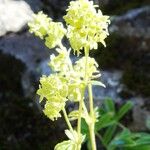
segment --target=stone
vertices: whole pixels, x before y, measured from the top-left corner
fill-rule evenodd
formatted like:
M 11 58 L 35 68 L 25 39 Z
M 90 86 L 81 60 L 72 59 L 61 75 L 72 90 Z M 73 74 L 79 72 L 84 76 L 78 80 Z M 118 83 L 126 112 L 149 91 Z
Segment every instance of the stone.
M 146 125 L 148 118 L 149 120 L 150 112 L 150 104 L 149 100 L 150 100 L 149 98 L 144 99 L 140 97 L 135 97 L 137 98 L 132 99 L 134 103 L 134 106 L 132 110 L 132 121 L 130 125 L 129 126 L 130 129 L 134 131 L 148 131 L 149 129 Z
M 48 58 L 49 58 L 49 53 L 52 52 L 48 50 L 44 44 L 44 42 L 38 38 L 37 38 L 29 33 L 25 33 L 20 35 L 15 34 L 11 34 L 4 37 L 0 39 L 0 50 L 5 53 L 10 54 L 23 62 L 29 70 L 36 70 L 37 64 L 38 64 L 42 61 Z
M 126 13 L 122 15 L 118 16 L 112 18 L 112 22 L 109 29 L 111 33 L 117 33 L 122 36 L 124 37 L 129 36 L 129 37 L 146 38 L 146 39 L 150 38 L 150 18 L 149 20 L 150 12 L 150 7 L 148 6 L 144 7 L 143 7 L 131 10 Z
M 42 73 L 43 67 L 42 69 L 41 65 L 45 60 L 49 59 L 49 53 L 53 52 L 51 51 L 53 50 L 49 51 L 41 40 L 35 37 L 29 33 L 25 33 L 20 35 L 14 34 L 10 34 L 0 39 L 0 51 L 4 53 L 5 54 L 9 54 L 15 58 L 20 61 L 24 64 L 26 68 L 22 76 L 21 80 L 24 96 L 28 97 L 32 97 L 35 93 L 35 90 L 38 86 L 38 82 L 40 77 L 43 72 Z
M 35 12 L 36 12 L 40 11 L 43 7 L 43 0 L 42 1 L 40 0 L 24 0 L 29 6 L 30 4 L 31 9 Z M 20 1 L 21 1 L 22 0 L 20 0 Z
M 33 13 L 33 12 L 30 7 L 26 2 L 22 1 L 3 0 L 0 0 L 0 36 L 4 36 L 6 33 L 11 32 L 17 32 L 21 30 L 27 23 L 30 20 Z

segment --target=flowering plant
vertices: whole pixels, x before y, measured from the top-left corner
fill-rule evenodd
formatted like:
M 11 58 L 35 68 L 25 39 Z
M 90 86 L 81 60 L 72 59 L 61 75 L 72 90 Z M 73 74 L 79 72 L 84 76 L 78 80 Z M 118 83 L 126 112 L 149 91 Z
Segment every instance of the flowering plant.
M 66 28 L 64 28 L 63 24 L 59 22 L 53 22 L 51 18 L 41 12 L 33 16 L 33 20 L 29 23 L 30 31 L 45 41 L 45 45 L 49 48 L 56 48 L 58 55 L 51 54 L 49 65 L 54 73 L 47 76 L 42 76 L 40 80 L 40 84 L 37 93 L 40 97 L 40 101 L 46 100 L 44 109 L 43 111 L 47 117 L 54 121 L 55 119 L 59 118 L 63 112 L 63 114 L 69 129 L 64 131 L 69 140 L 61 142 L 55 146 L 55 150 L 80 150 L 86 135 L 81 134 L 81 119 L 84 118 L 89 128 L 91 147 L 92 150 L 96 150 L 95 132 L 95 124 L 97 120 L 98 116 L 97 109 L 94 109 L 93 103 L 92 86 L 93 85 L 101 86 L 105 87 L 104 84 L 97 80 L 100 76 L 100 73 L 98 69 L 98 65 L 94 58 L 91 58 L 89 55 L 90 50 L 97 49 L 99 42 L 106 46 L 105 42 L 105 38 L 109 35 L 108 30 L 108 26 L 110 22 L 109 17 L 102 14 L 101 10 L 95 10 L 99 6 L 94 5 L 92 1 L 84 0 L 77 0 L 71 2 L 64 19 L 66 23 Z M 67 114 L 65 107 L 68 100 L 79 104 L 79 108 Z M 80 55 L 82 50 L 85 56 L 80 58 L 73 64 L 70 58 L 70 53 L 72 47 L 74 54 Z M 66 36 L 70 43 L 71 47 L 68 51 L 63 45 L 61 41 L 64 36 Z M 89 100 L 89 112 L 85 104 L 85 92 L 88 88 Z M 77 128 L 74 130 L 71 124 L 71 120 L 77 120 Z

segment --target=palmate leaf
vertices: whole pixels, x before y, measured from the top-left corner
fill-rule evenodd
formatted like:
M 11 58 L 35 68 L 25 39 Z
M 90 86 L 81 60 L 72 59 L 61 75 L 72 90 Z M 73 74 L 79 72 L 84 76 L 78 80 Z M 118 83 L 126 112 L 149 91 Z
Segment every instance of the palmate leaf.
M 150 150 L 150 145 L 142 145 L 140 146 L 130 147 L 132 148 L 128 147 L 130 148 L 125 148 L 125 150 Z
M 115 105 L 113 100 L 109 98 L 108 97 L 105 101 L 104 99 L 104 103 L 105 111 L 110 112 L 114 112 L 115 115 Z
M 112 119 L 114 118 L 114 114 L 110 112 L 107 113 L 101 116 L 98 120 L 95 125 L 95 130 L 98 131 L 101 129 L 111 125 L 117 122 L 115 121 L 117 120 Z
M 111 140 L 116 130 L 117 126 L 118 125 L 114 124 L 113 125 L 108 127 L 105 132 L 103 136 L 103 142 L 105 145 L 109 145 L 108 144 Z
M 119 120 L 133 107 L 133 103 L 130 101 L 127 102 L 127 103 L 122 106 L 116 115 L 116 119 Z
M 123 150 L 150 150 L 147 148 L 150 148 L 150 134 L 142 133 L 133 133 L 131 132 L 127 129 L 125 129 L 112 140 L 108 147 L 108 150 L 115 150 L 117 148 L 121 148 Z

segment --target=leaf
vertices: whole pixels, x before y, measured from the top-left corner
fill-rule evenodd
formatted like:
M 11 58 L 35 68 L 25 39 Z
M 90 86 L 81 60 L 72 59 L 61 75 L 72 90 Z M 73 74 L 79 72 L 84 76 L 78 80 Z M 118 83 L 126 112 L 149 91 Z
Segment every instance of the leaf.
M 93 85 L 100 86 L 105 88 L 106 87 L 102 82 L 94 80 L 93 79 L 90 83 Z
M 121 133 L 117 134 L 115 138 L 112 140 L 108 146 L 108 150 L 112 150 L 112 146 L 113 148 L 114 150 L 115 148 L 116 147 L 124 147 L 126 145 L 133 144 L 134 142 L 131 138 L 131 134 L 129 130 L 128 129 L 124 129 Z
M 107 113 L 101 116 L 98 120 L 98 122 L 96 122 L 95 127 L 96 132 L 97 131 L 103 128 L 113 124 L 116 123 L 116 119 L 115 121 L 113 115 L 114 117 L 114 114 L 109 112 L 110 113 Z
M 126 150 L 150 150 L 150 145 L 144 145 L 140 146 L 136 146 L 131 148 L 130 147 L 125 149 Z
M 115 115 L 115 108 L 114 101 L 111 99 L 107 99 L 105 100 L 104 101 L 104 106 L 107 112 L 114 112 Z
M 112 140 L 108 147 L 110 148 L 109 150 L 111 150 L 111 148 L 112 147 L 119 147 L 126 150 L 137 150 L 136 148 L 140 149 L 138 150 L 150 150 L 148 149 L 150 146 L 150 134 L 144 133 L 133 133 L 128 130 L 129 129 L 125 129 Z M 141 146 L 141 149 L 140 148 Z
M 136 143 L 137 147 L 139 145 L 148 145 L 146 144 L 150 145 L 150 134 L 144 133 L 135 133 L 134 135 L 136 139 Z M 138 135 L 138 139 L 137 137 Z
M 133 103 L 129 101 L 124 105 L 123 105 L 119 111 L 116 115 L 116 119 L 119 120 L 133 107 Z
M 81 131 L 83 135 L 88 135 L 89 133 L 89 129 L 87 124 L 85 120 L 85 119 L 82 118 L 81 121 Z
M 103 142 L 105 145 L 109 145 L 108 144 L 111 140 L 115 131 L 116 131 L 117 126 L 115 124 L 107 128 L 103 136 Z

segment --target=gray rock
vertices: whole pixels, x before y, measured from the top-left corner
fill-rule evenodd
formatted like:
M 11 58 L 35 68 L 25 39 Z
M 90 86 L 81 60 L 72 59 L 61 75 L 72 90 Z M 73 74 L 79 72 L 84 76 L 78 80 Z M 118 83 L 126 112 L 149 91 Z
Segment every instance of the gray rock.
M 15 34 L 11 34 L 4 37 L 0 39 L 0 50 L 4 52 L 4 53 L 8 53 L 14 56 L 18 59 L 19 59 L 24 63 L 25 63 L 29 70 L 36 70 L 38 65 L 37 64 L 46 59 L 49 57 L 49 52 L 45 45 L 44 45 L 43 41 L 42 41 L 29 33 L 25 33 L 20 35 Z
M 36 12 L 40 11 L 43 7 L 43 2 L 42 1 L 44 0 L 23 0 L 28 3 L 33 11 Z M 20 0 L 20 1 L 21 1 L 22 0 Z
M 6 34 L 8 32 L 17 32 L 21 30 L 27 23 L 31 18 L 33 12 L 30 7 L 26 2 L 22 1 L 6 0 L 0 0 L 0 36 L 2 36 Z
M 149 101 L 150 99 L 146 98 L 148 99 L 144 99 L 140 97 L 137 97 L 132 99 L 134 103 L 134 106 L 132 110 L 132 122 L 129 126 L 130 129 L 134 131 L 146 131 L 150 129 L 148 128 L 146 123 L 150 116 L 150 108 L 149 110 L 150 106 L 149 108 L 150 104 Z
M 102 76 L 101 74 L 101 80 L 104 85 L 105 83 L 106 88 L 102 87 L 96 86 L 93 87 L 93 96 L 96 104 L 101 103 L 98 101 L 103 100 L 107 97 L 111 97 L 113 100 L 120 101 L 121 97 L 120 99 L 119 93 L 122 89 L 122 85 L 120 84 L 120 80 L 122 76 L 122 72 L 117 70 L 111 71 L 106 70 L 101 72 Z
M 119 34 L 120 35 L 125 36 L 142 37 L 146 38 L 150 38 L 150 17 L 149 19 L 150 13 L 150 7 L 148 6 L 146 7 L 145 7 L 134 9 L 129 11 L 125 14 L 120 16 L 116 16 L 112 18 L 112 23 L 109 29 L 111 31 L 109 32 L 114 32 Z
M 10 34 L 0 39 L 0 51 L 1 51 L 6 54 L 9 54 L 20 60 L 24 65 L 25 63 L 26 68 L 22 76 L 22 85 L 24 93 L 24 95 L 28 97 L 32 96 L 33 97 L 35 91 L 35 87 L 34 87 L 37 83 L 38 82 L 43 70 L 42 66 L 41 65 L 43 62 L 49 58 L 49 53 L 52 52 L 48 50 L 45 46 L 43 42 L 37 38 L 33 36 L 29 33 L 25 33 L 20 35 L 14 34 Z

